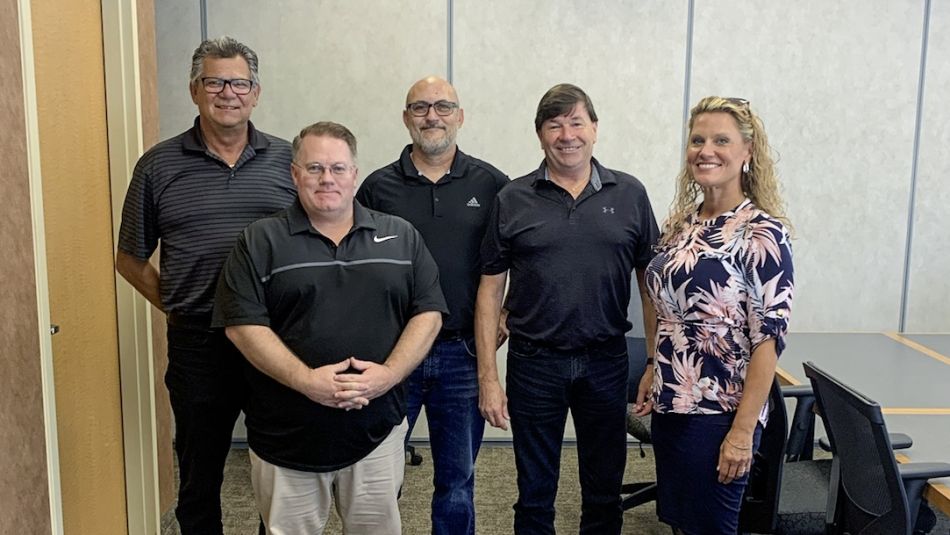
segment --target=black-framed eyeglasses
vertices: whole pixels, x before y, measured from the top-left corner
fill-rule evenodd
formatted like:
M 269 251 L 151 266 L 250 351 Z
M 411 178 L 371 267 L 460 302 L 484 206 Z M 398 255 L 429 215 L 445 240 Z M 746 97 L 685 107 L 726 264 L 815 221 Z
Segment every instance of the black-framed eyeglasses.
M 447 116 L 452 114 L 460 106 L 456 103 L 444 100 L 440 100 L 433 103 L 422 101 L 418 101 L 407 104 L 406 108 L 414 117 L 423 117 L 428 114 L 430 107 L 435 109 L 436 114 L 440 116 Z
M 245 79 L 241 78 L 227 79 L 215 77 L 202 77 L 200 80 L 206 92 L 214 94 L 221 93 L 228 84 L 236 95 L 245 95 L 251 92 L 255 84 L 254 80 Z
M 302 169 L 310 175 L 316 177 L 320 177 L 328 170 L 333 176 L 340 177 L 345 176 L 353 166 L 343 163 L 335 163 L 327 166 L 318 162 L 313 162 L 305 164 L 300 164 L 296 162 L 291 163 Z

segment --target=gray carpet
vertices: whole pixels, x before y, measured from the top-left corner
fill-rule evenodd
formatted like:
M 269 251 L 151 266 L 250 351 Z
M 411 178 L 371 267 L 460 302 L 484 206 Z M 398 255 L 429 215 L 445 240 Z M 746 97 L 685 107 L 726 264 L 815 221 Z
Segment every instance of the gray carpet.
M 477 533 L 481 535 L 511 535 L 513 518 L 512 506 L 516 496 L 515 470 L 513 456 L 510 444 L 493 445 L 486 442 L 479 455 L 476 468 L 476 499 Z M 246 450 L 234 449 L 229 456 L 222 493 L 225 533 L 229 535 L 252 535 L 257 533 L 258 517 L 251 489 L 249 463 Z M 428 447 L 416 447 L 425 460 L 421 466 L 407 466 L 403 493 L 400 503 L 404 533 L 411 535 L 430 534 L 430 509 L 432 466 Z M 580 513 L 580 492 L 576 474 L 577 456 L 575 447 L 565 446 L 562 458 L 562 473 L 556 504 L 557 510 L 556 525 L 558 533 L 577 533 Z M 656 520 L 654 505 L 650 503 L 626 512 L 624 519 L 624 533 L 650 535 L 659 534 L 668 535 L 670 530 Z M 653 480 L 652 450 L 645 448 L 646 458 L 640 459 L 638 447 L 634 446 L 630 449 L 625 481 Z M 170 511 L 163 516 L 161 535 L 180 535 L 173 513 Z M 324 535 L 338 535 L 342 533 L 339 519 L 332 515 Z
M 476 499 L 477 531 L 478 535 L 508 535 L 512 534 L 513 514 L 512 506 L 516 497 L 515 470 L 511 445 L 486 443 L 479 454 L 476 469 Z M 246 449 L 234 449 L 229 456 L 222 493 L 225 535 L 253 535 L 257 534 L 258 516 L 251 489 L 249 463 Z M 425 460 L 421 466 L 407 466 L 403 494 L 400 503 L 404 532 L 408 535 L 424 535 L 430 533 L 431 457 L 427 447 L 416 447 Z M 556 526 L 558 533 L 577 533 L 580 511 L 580 492 L 576 474 L 577 458 L 575 447 L 565 446 L 562 457 L 561 476 L 556 505 L 557 509 Z M 657 521 L 653 502 L 625 512 L 623 533 L 642 535 L 670 535 L 670 529 Z M 654 477 L 652 450 L 644 447 L 645 458 L 640 459 L 638 447 L 631 445 L 624 482 L 652 481 Z M 180 535 L 172 510 L 163 515 L 161 535 Z M 938 522 L 932 534 L 950 535 L 950 519 L 938 512 Z M 333 514 L 324 533 L 328 535 L 342 534 L 339 519 Z

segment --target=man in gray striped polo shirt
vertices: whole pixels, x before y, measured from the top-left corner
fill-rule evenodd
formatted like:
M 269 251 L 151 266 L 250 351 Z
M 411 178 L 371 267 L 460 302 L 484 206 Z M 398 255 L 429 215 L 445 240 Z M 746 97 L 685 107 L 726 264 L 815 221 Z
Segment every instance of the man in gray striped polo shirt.
M 219 329 L 210 328 L 215 285 L 222 266 L 240 231 L 251 222 L 288 206 L 297 195 L 290 175 L 291 149 L 289 142 L 256 130 L 249 119 L 260 94 L 257 54 L 229 36 L 202 42 L 193 54 L 189 90 L 199 114 L 190 130 L 154 146 L 137 163 L 124 204 L 115 269 L 149 301 L 167 314 L 169 364 L 165 377 L 175 418 L 175 446 L 181 474 L 176 513 L 182 534 L 222 534 L 220 492 L 233 426 L 247 398 L 242 356 Z M 160 242 L 162 246 L 159 271 L 148 262 Z

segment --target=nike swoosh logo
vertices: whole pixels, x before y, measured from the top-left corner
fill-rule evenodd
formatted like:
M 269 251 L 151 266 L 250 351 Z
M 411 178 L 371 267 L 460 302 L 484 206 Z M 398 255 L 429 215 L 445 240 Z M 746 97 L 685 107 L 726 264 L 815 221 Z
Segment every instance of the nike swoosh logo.
M 381 237 L 374 235 L 373 240 L 376 243 L 381 243 L 398 237 L 398 235 L 394 235 L 386 236 Z

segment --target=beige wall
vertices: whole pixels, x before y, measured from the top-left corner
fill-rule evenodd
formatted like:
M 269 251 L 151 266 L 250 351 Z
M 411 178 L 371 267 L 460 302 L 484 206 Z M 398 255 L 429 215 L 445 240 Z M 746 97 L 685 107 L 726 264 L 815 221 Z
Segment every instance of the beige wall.
M 64 531 L 69 534 L 119 534 L 127 531 L 114 283 L 110 186 L 109 182 L 100 1 L 96 0 L 75 0 L 68 2 L 33 0 L 32 5 L 37 99 L 47 248 L 51 318 L 63 328 L 53 342 L 62 489 Z
M 4 311 L 0 331 L 0 426 L 0 533 L 49 533 L 51 528 L 44 425 L 36 285 L 35 281 L 31 206 L 17 0 L 0 0 L 0 81 L 0 116 L 4 119 L 0 132 L 0 186 L 5 202 L 0 218 L 0 273 L 4 287 L 0 294 L 0 310 Z

